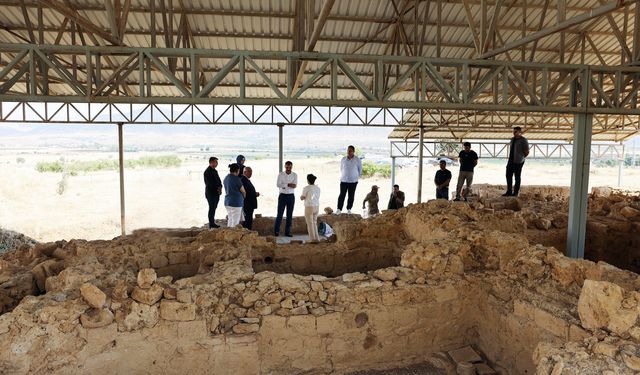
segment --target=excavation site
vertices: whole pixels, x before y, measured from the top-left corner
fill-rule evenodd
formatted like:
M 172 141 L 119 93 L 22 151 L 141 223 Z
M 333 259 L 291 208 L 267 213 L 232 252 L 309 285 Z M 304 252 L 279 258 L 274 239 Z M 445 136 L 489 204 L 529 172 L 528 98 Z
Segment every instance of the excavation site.
M 588 260 L 569 259 L 553 244 L 562 244 L 567 188 L 531 187 L 520 197 L 501 197 L 495 187 L 482 186 L 470 202 L 435 200 L 363 219 L 356 215 L 322 215 L 334 228 L 335 236 L 318 244 L 301 243 L 277 244 L 274 237 L 259 234 L 272 219 L 257 218 L 257 232 L 244 229 L 145 229 L 110 240 L 91 241 L 77 240 L 21 245 L 0 257 L 0 367 L 4 373 L 72 373 L 345 374 L 634 374 L 640 371 L 639 278 L 637 274 L 640 234 L 640 195 L 598 188 L 590 194 Z

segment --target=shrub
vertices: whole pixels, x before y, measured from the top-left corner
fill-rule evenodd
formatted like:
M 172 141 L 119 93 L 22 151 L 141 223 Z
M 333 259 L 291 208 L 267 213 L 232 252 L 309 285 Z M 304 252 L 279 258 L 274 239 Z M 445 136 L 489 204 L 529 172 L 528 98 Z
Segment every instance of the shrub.
M 391 175 L 391 165 L 378 165 L 372 162 L 366 161 L 362 163 L 362 178 L 368 178 L 377 175 L 381 176 L 388 179 Z
M 74 161 L 66 163 L 61 160 L 53 162 L 41 162 L 37 163 L 36 168 L 38 172 L 54 172 L 56 173 L 67 172 L 71 175 L 74 176 L 81 172 L 90 172 L 118 170 L 119 166 L 118 160 L 100 159 L 89 161 Z M 137 159 L 125 160 L 125 168 L 164 168 L 177 167 L 181 165 L 181 159 L 175 155 L 164 155 L 160 156 L 147 156 Z
M 62 172 L 64 168 L 64 164 L 63 162 L 58 160 L 59 161 L 49 162 L 41 162 L 37 163 L 36 168 L 37 171 L 42 173 L 43 172 L 53 172 L 57 173 Z

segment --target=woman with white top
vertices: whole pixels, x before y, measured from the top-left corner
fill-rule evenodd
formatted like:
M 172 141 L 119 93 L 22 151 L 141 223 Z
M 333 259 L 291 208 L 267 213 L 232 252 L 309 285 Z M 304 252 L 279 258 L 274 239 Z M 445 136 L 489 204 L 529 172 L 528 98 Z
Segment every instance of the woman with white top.
M 309 185 L 305 186 L 300 197 L 300 199 L 304 201 L 305 211 L 305 218 L 309 235 L 309 239 L 310 243 L 318 243 L 319 239 L 317 219 L 319 211 L 319 205 L 320 189 L 314 184 L 317 178 L 317 177 L 312 174 L 307 174 L 307 180 Z
M 241 180 L 239 177 L 239 165 L 235 163 L 229 165 L 229 173 L 225 178 L 223 182 L 226 194 L 224 203 L 228 213 L 228 220 L 227 227 L 232 228 L 240 223 L 242 215 L 242 210 L 246 193 Z

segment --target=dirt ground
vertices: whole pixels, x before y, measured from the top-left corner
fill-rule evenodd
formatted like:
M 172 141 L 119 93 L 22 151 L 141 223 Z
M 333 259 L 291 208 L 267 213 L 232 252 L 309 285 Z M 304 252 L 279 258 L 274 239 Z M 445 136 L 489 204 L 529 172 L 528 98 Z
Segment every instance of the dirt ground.
M 0 185 L 0 227 L 23 233 L 39 241 L 77 238 L 94 239 L 110 239 L 120 234 L 120 203 L 117 171 L 104 171 L 68 176 L 64 181 L 60 173 L 38 173 L 35 168 L 36 162 L 57 160 L 62 157 L 68 160 L 91 160 L 117 158 L 114 152 L 93 152 L 66 150 L 6 150 L 0 152 L 0 175 L 5 177 Z M 163 169 L 131 169 L 125 171 L 126 217 L 126 232 L 145 227 L 184 227 L 201 226 L 207 221 L 207 211 L 202 174 L 207 165 L 204 156 L 179 154 L 183 162 L 180 167 Z M 321 208 L 329 206 L 335 210 L 339 189 L 339 157 L 292 159 L 299 181 L 298 194 L 305 184 L 306 173 L 318 175 L 317 185 L 321 188 Z M 278 192 L 275 184 L 277 173 L 277 158 L 246 161 L 254 170 L 252 181 L 261 194 L 256 213 L 265 216 L 275 216 Z M 570 161 L 555 163 L 529 160 L 523 169 L 523 184 L 568 186 L 570 182 Z M 372 185 L 379 185 L 380 208 L 386 207 L 391 188 L 391 178 L 376 177 L 361 180 L 358 186 L 353 212 L 362 214 L 362 201 Z M 474 183 L 504 184 L 504 160 L 481 160 L 474 175 Z M 406 194 L 406 203 L 417 202 L 417 165 L 397 169 L 396 180 Z M 592 168 L 590 175 L 590 186 L 618 186 L 618 167 L 606 168 Z M 437 166 L 425 164 L 424 173 L 423 201 L 433 198 L 436 192 L 432 181 Z M 621 187 L 636 188 L 640 185 L 640 169 L 624 169 Z M 231 160 L 221 160 L 218 169 L 222 178 L 226 175 L 226 166 Z M 454 165 L 450 194 L 454 193 L 458 167 Z M 303 206 L 298 199 L 293 215 L 303 216 Z M 124 154 L 126 158 L 138 158 L 152 153 L 131 153 Z M 217 218 L 224 218 L 227 213 L 221 204 L 217 211 Z M 61 195 L 57 192 L 62 184 L 65 190 Z M 18 163 L 17 156 L 24 158 L 24 162 Z

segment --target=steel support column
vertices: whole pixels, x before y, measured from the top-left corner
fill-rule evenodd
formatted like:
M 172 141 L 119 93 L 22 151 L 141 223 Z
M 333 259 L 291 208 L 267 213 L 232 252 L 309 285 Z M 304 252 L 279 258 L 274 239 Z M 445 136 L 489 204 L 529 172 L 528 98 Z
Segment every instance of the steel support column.
M 422 202 L 422 189 L 423 173 L 424 135 L 424 126 L 423 111 L 421 108 L 420 113 L 420 123 L 419 134 L 418 157 L 418 181 L 417 198 L 417 202 L 420 203 Z
M 393 192 L 393 186 L 395 185 L 396 175 L 396 157 L 391 157 L 392 160 L 391 165 L 391 189 Z
M 120 199 L 120 205 L 121 227 L 121 234 L 125 235 L 126 232 L 125 227 L 125 202 L 124 179 L 124 167 L 123 144 L 123 123 L 118 123 L 118 142 L 119 150 L 118 148 L 119 156 L 119 177 Z
M 573 152 L 571 179 L 571 187 L 569 201 L 569 209 L 567 235 L 567 255 L 573 258 L 584 258 L 584 253 L 586 234 L 587 208 L 588 200 L 588 185 L 590 161 L 590 154 L 592 134 L 592 127 L 593 115 L 589 114 L 579 114 L 575 116 Z
M 621 188 L 623 176 L 623 170 L 625 159 L 625 151 L 623 143 L 622 146 L 622 152 L 621 157 L 618 163 L 618 177 L 617 186 Z
M 279 163 L 279 172 L 282 172 L 283 170 L 284 159 L 283 154 L 283 132 L 284 124 L 282 123 L 277 123 L 279 135 L 278 153 L 279 159 L 278 157 Z

